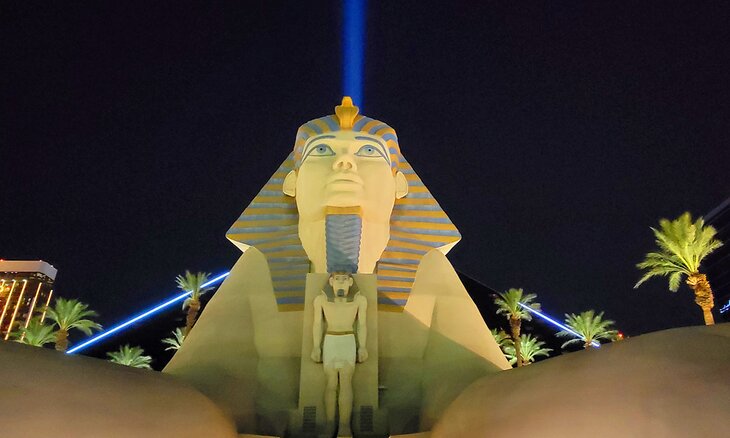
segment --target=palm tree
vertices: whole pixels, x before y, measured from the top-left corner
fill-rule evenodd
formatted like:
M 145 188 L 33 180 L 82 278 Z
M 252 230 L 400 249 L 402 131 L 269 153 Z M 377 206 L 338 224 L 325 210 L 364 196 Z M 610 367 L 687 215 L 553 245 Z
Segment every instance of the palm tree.
M 683 275 L 687 276 L 686 282 L 694 292 L 696 304 L 702 309 L 706 326 L 714 324 L 714 318 L 711 311 L 714 306 L 714 298 L 712 290 L 706 275 L 699 272 L 700 265 L 705 257 L 724 244 L 715 238 L 716 229 L 710 225 L 705 226 L 703 218 L 699 218 L 693 223 L 689 212 L 685 212 L 677 220 L 660 219 L 660 229 L 651 228 L 655 236 L 659 251 L 647 253 L 644 261 L 636 265 L 640 269 L 645 271 L 644 276 L 633 286 L 636 288 L 650 278 L 656 276 L 669 276 L 669 291 L 677 292 Z
M 164 351 L 173 350 L 177 351 L 181 347 L 184 340 L 185 336 L 181 328 L 177 328 L 172 331 L 172 337 L 162 339 L 162 343 L 169 345 Z
M 496 314 L 504 314 L 508 320 L 510 325 L 512 340 L 516 348 L 516 356 L 521 358 L 520 349 L 521 346 L 519 340 L 520 338 L 521 320 L 531 321 L 531 314 L 523 306 L 537 310 L 541 307 L 539 303 L 533 302 L 537 296 L 536 294 L 529 294 L 523 295 L 523 289 L 510 288 L 507 292 L 501 293 L 494 301 L 498 308 Z M 517 360 L 517 367 L 522 366 L 522 362 Z
M 110 357 L 110 362 L 135 368 L 151 369 L 150 363 L 152 362 L 152 357 L 143 355 L 145 351 L 139 346 L 132 347 L 128 344 L 120 347 L 119 351 L 113 352 L 108 352 L 106 356 Z
M 186 325 L 184 335 L 189 333 L 196 321 L 198 313 L 201 307 L 200 298 L 203 294 L 212 288 L 203 286 L 208 280 L 210 274 L 202 272 L 194 274 L 186 270 L 185 274 L 176 276 L 176 283 L 180 289 L 192 295 L 184 301 L 182 306 L 183 310 L 187 309 Z
M 70 329 L 78 329 L 87 335 L 91 335 L 93 329 L 100 330 L 101 325 L 93 321 L 85 318 L 98 316 L 97 312 L 87 309 L 89 306 L 74 299 L 69 300 L 61 298 L 55 300 L 55 306 L 47 309 L 47 317 L 57 325 L 58 329 L 55 333 L 56 340 L 55 345 L 55 349 L 59 351 L 66 351 L 68 347 L 68 333 Z
M 536 358 L 540 356 L 549 356 L 549 352 L 553 349 L 543 347 L 545 343 L 537 338 L 529 334 L 522 334 L 520 337 L 520 342 L 521 360 L 523 365 L 527 365 L 535 361 Z M 509 341 L 507 345 L 505 345 L 504 350 L 506 356 L 510 364 L 513 365 L 517 362 L 516 350 L 513 342 Z
M 46 344 L 53 343 L 55 340 L 54 327 L 51 325 L 46 325 L 41 322 L 39 317 L 34 317 L 29 322 L 27 327 L 23 327 L 14 334 L 18 342 L 33 346 L 42 347 Z
M 569 345 L 575 343 L 583 342 L 585 350 L 591 347 L 594 341 L 605 340 L 614 340 L 618 334 L 618 331 L 610 328 L 615 322 L 611 320 L 603 320 L 603 311 L 596 316 L 594 310 L 589 310 L 576 315 L 574 314 L 566 315 L 565 324 L 581 337 L 576 339 L 574 334 L 566 330 L 561 330 L 556 336 L 569 337 L 573 338 L 563 344 L 560 348 L 564 348 Z

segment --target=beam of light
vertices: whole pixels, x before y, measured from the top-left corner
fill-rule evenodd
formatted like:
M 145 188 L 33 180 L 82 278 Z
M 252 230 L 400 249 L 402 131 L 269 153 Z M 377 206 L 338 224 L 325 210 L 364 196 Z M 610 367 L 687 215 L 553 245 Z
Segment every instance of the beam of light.
M 581 339 L 585 342 L 585 338 L 576 332 L 565 325 L 549 317 L 543 313 L 528 306 L 522 303 L 518 303 L 521 307 L 527 310 L 533 314 L 565 331 L 566 331 L 572 334 L 576 337 Z M 590 344 L 594 347 L 599 348 L 601 344 L 597 341 L 593 340 Z
M 363 106 L 363 76 L 364 54 L 365 24 L 365 12 L 366 0 L 343 0 L 342 50 L 343 62 L 343 95 L 351 97 L 354 104 L 362 108 Z
M 80 351 L 100 341 L 105 338 L 126 328 L 137 322 L 146 318 L 178 302 L 182 301 L 190 295 L 192 291 L 186 291 L 158 305 L 135 316 L 109 329 L 94 336 L 82 343 L 67 351 L 66 354 L 72 354 Z M 230 270 L 216 277 L 201 285 L 201 288 L 213 285 L 221 281 L 229 275 Z

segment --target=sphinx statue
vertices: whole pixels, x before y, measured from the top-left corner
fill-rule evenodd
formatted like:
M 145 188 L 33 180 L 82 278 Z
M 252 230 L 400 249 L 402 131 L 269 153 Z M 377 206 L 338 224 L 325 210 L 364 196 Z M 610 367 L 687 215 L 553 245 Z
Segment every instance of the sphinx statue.
M 299 127 L 292 151 L 228 231 L 226 237 L 244 252 L 164 371 L 186 381 L 211 398 L 234 418 L 240 433 L 295 436 L 327 435 L 328 416 L 324 397 L 327 379 L 321 365 L 311 360 L 317 357 L 316 298 L 327 291 L 332 273 L 350 273 L 368 312 L 361 325 L 368 335 L 362 350 L 368 358 L 353 368 L 353 436 L 385 436 L 429 431 L 454 399 L 474 380 L 510 367 L 445 255 L 462 237 L 402 154 L 395 130 L 383 122 L 362 115 L 347 96 L 331 115 L 312 120 Z

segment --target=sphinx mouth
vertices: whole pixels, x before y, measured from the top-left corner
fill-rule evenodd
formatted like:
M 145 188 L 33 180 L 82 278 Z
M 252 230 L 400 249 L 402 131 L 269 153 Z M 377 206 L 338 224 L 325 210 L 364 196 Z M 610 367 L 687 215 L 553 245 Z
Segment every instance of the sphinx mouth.
M 338 173 L 328 178 L 327 185 L 336 184 L 352 184 L 363 185 L 363 181 L 357 174 L 353 173 Z

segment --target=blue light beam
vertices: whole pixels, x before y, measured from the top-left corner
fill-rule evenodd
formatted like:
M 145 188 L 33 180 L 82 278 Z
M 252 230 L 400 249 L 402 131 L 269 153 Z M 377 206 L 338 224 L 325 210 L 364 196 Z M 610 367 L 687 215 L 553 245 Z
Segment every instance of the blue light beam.
M 72 354 L 78 352 L 95 343 L 130 326 L 135 323 L 148 317 L 170 306 L 183 300 L 191 294 L 191 291 L 187 291 L 176 296 L 144 312 L 139 314 L 124 322 L 119 324 L 108 330 L 100 333 L 82 343 L 67 351 L 66 354 Z M 205 287 L 213 285 L 221 281 L 229 275 L 230 271 L 224 273 L 205 283 L 200 287 Z
M 533 314 L 550 323 L 572 334 L 576 337 L 585 341 L 585 338 L 573 330 L 561 323 L 549 317 L 543 313 L 528 306 L 522 303 L 518 303 L 519 305 Z M 598 348 L 602 345 L 599 342 L 594 340 L 591 343 L 592 346 Z
M 342 33 L 343 67 L 343 95 L 349 96 L 353 99 L 353 103 L 362 109 L 363 105 L 363 76 L 364 54 L 365 24 L 365 12 L 366 0 L 343 0 L 343 20 Z

